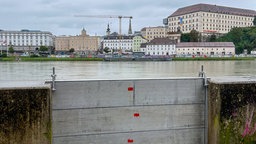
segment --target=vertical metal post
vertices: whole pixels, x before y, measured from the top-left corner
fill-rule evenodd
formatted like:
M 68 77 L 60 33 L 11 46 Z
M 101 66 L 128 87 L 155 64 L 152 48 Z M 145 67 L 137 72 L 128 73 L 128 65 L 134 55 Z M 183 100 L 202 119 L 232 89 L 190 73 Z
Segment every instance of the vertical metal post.
M 207 90 L 208 92 L 207 86 L 208 86 L 206 73 L 202 70 L 204 70 L 203 68 L 203 64 L 201 67 L 201 71 L 199 73 L 199 77 L 202 77 L 203 79 L 203 84 L 205 88 L 205 105 L 204 120 L 205 124 L 204 129 L 204 144 L 208 144 L 208 95 Z
M 55 91 L 56 90 L 55 85 L 56 76 L 57 76 L 55 73 L 55 67 L 53 67 L 53 74 L 51 75 L 52 79 L 52 91 Z

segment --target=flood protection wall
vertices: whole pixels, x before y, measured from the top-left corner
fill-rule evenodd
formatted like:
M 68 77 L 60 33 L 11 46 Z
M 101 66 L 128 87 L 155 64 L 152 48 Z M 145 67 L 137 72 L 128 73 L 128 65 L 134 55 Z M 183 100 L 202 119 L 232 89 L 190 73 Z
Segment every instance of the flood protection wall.
M 99 80 L 77 81 L 56 81 L 55 85 L 56 91 L 53 92 L 52 111 L 53 121 L 52 125 L 53 129 L 53 143 L 56 144 L 70 143 L 75 144 L 121 144 L 129 143 L 152 144 L 178 144 L 182 143 L 191 144 L 197 144 L 204 143 L 204 125 L 205 89 L 202 78 L 181 78 L 177 79 L 152 79 L 130 80 Z

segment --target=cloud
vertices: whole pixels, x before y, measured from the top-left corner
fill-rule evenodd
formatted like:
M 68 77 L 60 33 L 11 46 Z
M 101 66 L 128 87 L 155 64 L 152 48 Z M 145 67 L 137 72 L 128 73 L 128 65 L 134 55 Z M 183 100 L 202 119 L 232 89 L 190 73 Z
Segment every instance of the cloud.
M 92 15 L 118 15 L 133 16 L 132 25 L 134 30 L 139 30 L 144 27 L 151 26 L 156 26 L 163 25 L 162 20 L 170 15 L 179 8 L 199 3 L 204 3 L 221 5 L 225 6 L 238 7 L 250 9 L 255 9 L 256 1 L 248 0 L 246 3 L 241 0 L 232 1 L 214 0 L 216 1 L 208 0 L 203 1 L 195 0 L 183 0 L 179 1 L 161 0 L 156 1 L 154 0 L 128 0 L 130 1 L 114 0 L 109 1 L 105 0 L 71 0 L 73 1 L 65 0 L 28 0 L 24 1 L 16 0 L 1 0 L 0 11 L 1 15 L 0 16 L 1 21 L 0 25 L 0 29 L 12 30 L 29 29 L 35 29 L 49 31 L 56 35 L 60 35 L 67 34 L 65 35 L 79 34 L 84 26 L 88 33 L 93 35 L 96 33 L 104 36 L 106 30 L 107 24 L 110 23 L 112 32 L 118 31 L 118 19 L 100 18 L 93 18 L 73 17 L 77 14 Z M 128 19 L 122 19 L 122 30 L 126 34 L 128 30 Z

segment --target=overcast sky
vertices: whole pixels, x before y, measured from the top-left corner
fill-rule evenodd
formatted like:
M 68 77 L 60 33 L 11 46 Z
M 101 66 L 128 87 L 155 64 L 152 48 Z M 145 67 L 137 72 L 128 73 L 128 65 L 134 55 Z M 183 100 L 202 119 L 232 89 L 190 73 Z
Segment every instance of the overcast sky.
M 196 0 L 121 0 L 0 0 L 0 29 L 5 30 L 18 30 L 25 29 L 47 31 L 51 32 L 55 35 L 78 35 L 83 27 L 84 27 L 89 35 L 105 35 L 107 25 L 109 22 L 110 26 L 111 32 L 118 32 L 118 19 L 114 18 L 98 18 L 76 17 L 73 15 L 110 15 L 133 16 L 132 23 L 132 31 L 138 31 L 145 27 L 162 26 L 162 20 L 170 15 L 179 8 L 200 3 L 212 4 L 247 9 L 256 10 L 256 0 L 202 0 L 204 1 Z M 128 32 L 128 19 L 122 19 L 122 33 L 127 34 Z

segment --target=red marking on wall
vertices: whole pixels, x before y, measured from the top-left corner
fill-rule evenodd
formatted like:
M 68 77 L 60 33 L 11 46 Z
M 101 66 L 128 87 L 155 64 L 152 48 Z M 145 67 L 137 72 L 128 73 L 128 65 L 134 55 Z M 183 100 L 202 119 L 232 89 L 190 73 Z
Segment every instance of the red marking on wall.
M 139 117 L 141 115 L 138 113 L 134 113 L 134 117 Z
M 128 91 L 133 91 L 135 89 L 132 87 L 128 87 Z
M 127 142 L 129 143 L 133 143 L 135 141 L 132 139 L 128 139 Z

